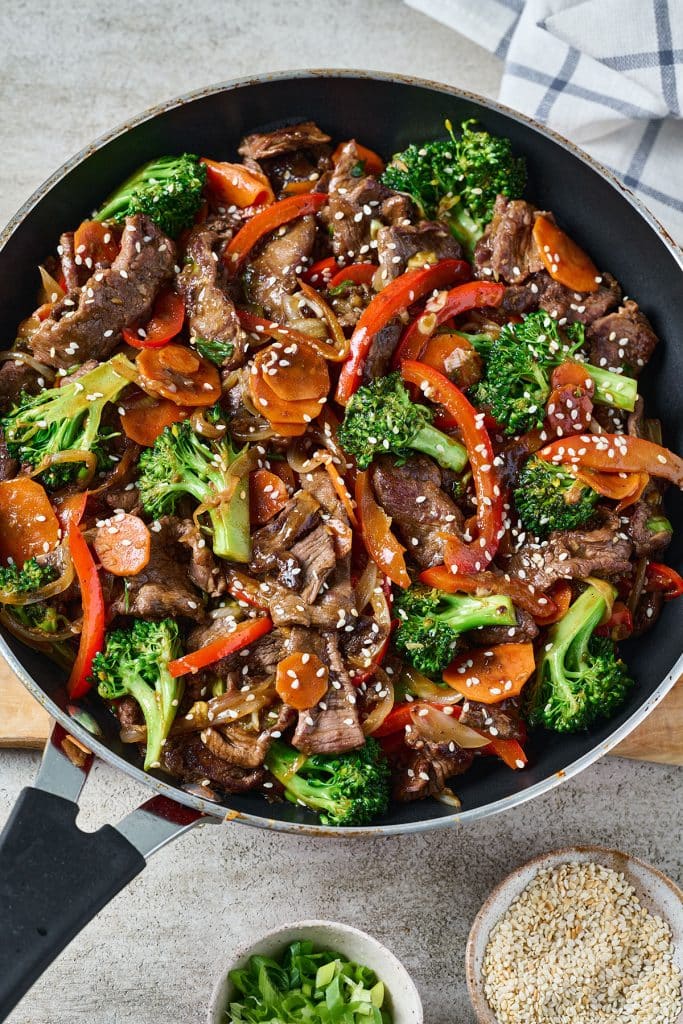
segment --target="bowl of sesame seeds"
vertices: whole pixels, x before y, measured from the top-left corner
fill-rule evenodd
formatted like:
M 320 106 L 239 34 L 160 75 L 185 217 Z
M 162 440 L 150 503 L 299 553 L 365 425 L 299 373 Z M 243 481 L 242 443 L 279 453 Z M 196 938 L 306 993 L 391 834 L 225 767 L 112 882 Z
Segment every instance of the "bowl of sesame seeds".
M 681 1024 L 683 1020 L 682 986 L 683 972 L 683 892 L 668 878 L 647 863 L 620 851 L 598 847 L 573 847 L 544 854 L 518 868 L 494 889 L 476 916 L 467 943 L 466 964 L 468 991 L 479 1024 Z

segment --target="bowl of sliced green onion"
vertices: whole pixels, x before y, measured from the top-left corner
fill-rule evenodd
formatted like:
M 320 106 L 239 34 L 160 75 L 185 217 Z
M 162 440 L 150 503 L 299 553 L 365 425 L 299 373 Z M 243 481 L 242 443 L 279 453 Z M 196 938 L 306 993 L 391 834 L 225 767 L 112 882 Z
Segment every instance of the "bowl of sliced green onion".
M 207 1024 L 275 1024 L 284 1020 L 309 1024 L 326 1024 L 331 1020 L 343 1024 L 424 1024 L 423 1009 L 417 989 L 406 969 L 394 955 L 375 938 L 349 925 L 327 921 L 309 920 L 288 925 L 268 933 L 240 954 L 233 965 L 220 976 L 214 989 L 208 1011 Z

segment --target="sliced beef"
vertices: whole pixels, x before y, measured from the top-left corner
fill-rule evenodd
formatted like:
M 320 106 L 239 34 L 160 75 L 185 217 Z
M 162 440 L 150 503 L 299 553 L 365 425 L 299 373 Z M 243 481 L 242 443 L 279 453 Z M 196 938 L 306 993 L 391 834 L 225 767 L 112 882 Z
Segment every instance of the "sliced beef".
M 35 369 L 23 360 L 24 359 L 8 359 L 0 365 L 0 412 L 7 412 L 17 403 L 22 391 L 29 395 L 37 395 L 41 390 L 43 385 L 40 383 L 43 379 Z
M 355 141 L 351 140 L 344 146 L 338 158 L 328 186 L 329 203 L 320 215 L 331 231 L 333 252 L 339 258 L 354 260 L 367 254 L 374 246 L 371 231 L 372 219 L 379 219 L 381 203 L 395 195 L 373 176 L 364 174 Z
M 521 724 L 517 704 L 513 701 L 503 701 L 498 704 L 490 705 L 471 700 L 464 701 L 460 718 L 460 723 L 502 739 L 523 739 L 524 730 Z
M 558 578 L 581 579 L 591 575 L 611 579 L 629 573 L 631 569 L 630 558 L 633 550 L 631 542 L 622 531 L 619 517 L 610 511 L 602 508 L 602 524 L 593 530 L 553 531 L 545 542 L 537 543 L 528 540 L 511 558 L 508 569 L 510 575 L 524 580 L 539 590 L 546 591 Z
M 463 249 L 443 223 L 432 221 L 422 221 L 415 225 L 411 224 L 381 227 L 377 233 L 377 251 L 382 285 L 386 284 L 406 271 L 409 261 L 420 254 L 424 263 L 442 259 L 463 259 Z
M 123 511 L 129 513 L 139 513 L 141 506 L 139 492 L 136 486 L 125 485 L 119 488 L 108 490 L 99 495 L 107 509 L 114 511 Z
M 659 560 L 655 557 L 662 552 L 669 544 L 672 538 L 672 533 L 667 530 L 653 532 L 647 527 L 648 520 L 662 512 L 658 509 L 659 501 L 654 507 L 645 500 L 639 500 L 624 513 L 625 522 L 624 529 L 633 544 L 634 552 L 637 557 L 647 557 L 655 561 Z
M 312 121 L 307 121 L 277 129 L 268 133 L 260 132 L 252 133 L 241 141 L 238 151 L 241 155 L 257 161 L 297 151 L 303 149 L 310 149 L 330 142 L 330 136 L 325 133 Z
M 0 481 L 9 480 L 17 474 L 19 467 L 19 462 L 11 456 L 7 446 L 2 429 L 0 427 Z
M 308 604 L 312 604 L 316 599 L 324 582 L 334 568 L 336 563 L 335 549 L 331 533 L 327 526 L 320 524 L 304 537 L 293 545 L 291 549 L 291 554 L 298 564 L 300 571 L 299 592 L 302 600 Z
M 545 271 L 538 279 L 540 290 L 538 306 L 554 318 L 572 323 L 577 322 L 588 326 L 603 316 L 617 305 L 621 298 L 621 289 L 617 281 L 609 273 L 603 273 L 601 283 L 596 291 L 588 293 L 575 292 L 553 279 Z
M 128 727 L 144 723 L 144 717 L 140 706 L 136 700 L 131 696 L 125 696 L 115 702 L 114 709 L 117 717 L 122 728 Z
M 506 643 L 525 643 L 534 640 L 539 631 L 532 616 L 522 608 L 516 608 L 517 626 L 493 626 L 480 628 L 472 630 L 467 633 L 467 638 L 469 642 L 477 646 L 487 646 Z
M 61 272 L 64 278 L 65 288 L 67 295 L 77 292 L 81 284 L 80 266 L 82 266 L 82 260 L 76 261 L 76 255 L 74 245 L 74 231 L 65 232 L 61 235 L 58 250 L 60 257 Z
M 216 785 L 226 793 L 241 793 L 254 789 L 262 783 L 267 775 L 262 767 L 250 768 L 242 768 L 217 755 L 204 744 L 198 734 L 170 737 L 163 748 L 161 765 L 163 769 L 184 782 L 203 782 L 207 780 Z
M 523 200 L 510 200 L 500 194 L 496 200 L 492 220 L 475 248 L 474 259 L 477 276 L 499 280 L 509 284 L 520 284 L 533 274 L 544 269 L 532 232 L 538 211 L 529 203 Z
M 266 726 L 257 731 L 236 724 L 202 730 L 201 740 L 208 749 L 218 757 L 242 768 L 255 768 L 262 765 L 274 738 L 294 724 L 296 713 L 293 708 L 281 704 L 278 709 L 269 709 L 266 713 Z
M 217 564 L 211 549 L 193 521 L 188 519 L 178 519 L 175 525 L 175 531 L 177 539 L 181 545 L 185 546 L 190 552 L 190 560 L 188 566 L 188 574 L 192 582 L 211 597 L 218 597 L 226 592 L 226 581 Z
M 93 358 L 99 361 L 107 359 L 121 340 L 121 329 L 149 318 L 155 298 L 160 288 L 171 279 L 176 259 L 175 245 L 146 216 L 127 217 L 119 252 L 111 268 L 94 273 L 79 294 L 76 304 L 68 306 L 75 301 L 67 298 L 61 305 L 61 315 L 56 319 L 56 311 L 42 323 L 40 329 L 30 338 L 29 345 L 37 359 L 52 366 L 67 368 Z
M 291 743 L 305 755 L 318 754 L 341 753 L 363 746 L 365 739 L 359 720 L 355 689 L 345 668 L 335 632 L 325 632 L 323 636 L 324 648 L 324 661 L 328 666 L 330 674 L 328 690 L 321 702 L 313 708 L 300 713 L 297 725 Z
M 367 383 L 378 377 L 386 375 L 389 371 L 395 351 L 405 326 L 400 319 L 396 317 L 383 326 L 376 334 L 374 338 L 363 368 L 363 383 Z
M 318 524 L 320 516 L 320 507 L 314 496 L 306 491 L 299 491 L 287 503 L 277 516 L 268 523 L 254 532 L 252 536 L 252 557 L 249 569 L 251 573 L 258 575 L 267 572 L 276 572 L 279 580 L 283 585 L 296 590 L 300 588 L 302 581 L 299 577 L 301 567 L 297 558 L 290 550 L 294 543 L 309 532 Z
M 140 573 L 127 579 L 126 592 L 115 599 L 111 607 L 111 615 L 127 615 L 145 619 L 160 620 L 167 617 L 180 617 L 198 620 L 203 618 L 202 600 L 199 592 L 190 581 L 183 549 L 177 541 L 177 520 L 173 517 L 165 517 L 159 521 L 159 530 L 151 530 L 151 549 L 149 563 Z
M 301 485 L 303 490 L 311 493 L 320 504 L 321 508 L 321 519 L 329 528 L 332 532 L 334 547 L 337 558 L 343 558 L 350 554 L 352 543 L 352 533 L 346 511 L 332 483 L 328 472 L 321 467 L 309 473 L 304 473 L 301 477 Z
M 307 216 L 297 221 L 281 234 L 277 234 L 267 242 L 257 257 L 249 263 L 244 276 L 245 288 L 248 299 L 268 316 L 278 319 L 287 318 L 286 300 L 298 287 L 297 276 L 301 274 L 307 258 L 311 255 L 316 237 L 315 217 Z
M 212 341 L 227 342 L 233 346 L 232 352 L 223 362 L 223 368 L 230 369 L 243 365 L 245 359 L 246 335 L 242 329 L 232 300 L 226 292 L 223 263 L 219 258 L 216 247 L 221 235 L 201 224 L 192 230 L 186 244 L 186 263 L 177 280 L 178 290 L 185 300 L 190 335 Z
M 261 584 L 268 601 L 270 614 L 274 624 L 278 626 L 315 626 L 325 629 L 344 628 L 347 624 L 352 628 L 353 608 L 353 593 L 346 559 L 338 563 L 316 603 L 312 605 L 306 604 L 298 593 L 291 591 L 277 583 Z
M 587 333 L 587 339 L 590 345 L 590 361 L 598 366 L 616 370 L 622 367 L 630 376 L 638 376 L 651 357 L 659 340 L 649 321 L 633 300 L 627 299 L 617 311 L 601 316 L 592 323 Z
M 450 778 L 466 771 L 472 763 L 474 756 L 472 751 L 463 749 L 453 742 L 438 743 L 424 740 L 414 728 L 404 736 L 408 749 L 396 764 L 393 779 L 393 794 L 395 799 L 403 803 L 435 796 L 442 792 Z
M 454 502 L 441 488 L 441 473 L 435 463 L 425 455 L 408 458 L 402 466 L 390 457 L 381 457 L 373 464 L 372 481 L 377 500 L 391 518 L 394 526 L 413 559 L 423 569 L 442 563 L 445 545 L 443 531 L 461 532 L 464 517 Z

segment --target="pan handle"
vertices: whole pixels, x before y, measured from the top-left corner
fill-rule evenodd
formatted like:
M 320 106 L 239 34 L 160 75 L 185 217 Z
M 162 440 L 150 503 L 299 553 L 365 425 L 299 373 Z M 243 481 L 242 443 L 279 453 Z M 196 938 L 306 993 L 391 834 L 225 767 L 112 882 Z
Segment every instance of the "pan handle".
M 195 824 L 203 815 L 161 796 L 154 797 L 121 821 L 118 826 L 107 825 L 88 834 L 77 827 L 78 799 L 94 756 L 69 736 L 61 726 L 56 724 L 47 745 L 35 787 L 24 788 L 0 836 L 0 1021 L 4 1021 L 18 1001 L 78 932 L 145 867 L 147 857 Z

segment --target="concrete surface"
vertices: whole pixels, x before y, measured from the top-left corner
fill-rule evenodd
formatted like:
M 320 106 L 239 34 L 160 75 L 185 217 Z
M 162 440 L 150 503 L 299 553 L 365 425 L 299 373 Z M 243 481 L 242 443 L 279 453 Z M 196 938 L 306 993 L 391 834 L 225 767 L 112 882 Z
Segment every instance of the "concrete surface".
M 511 868 L 538 852 L 578 841 L 612 844 L 640 855 L 681 881 L 681 770 L 614 759 L 602 762 L 540 801 L 470 828 L 381 841 L 331 841 L 279 837 L 234 825 L 201 828 L 162 851 L 126 893 L 119 895 L 77 939 L 9 1017 L 13 1024 L 201 1024 L 215 975 L 242 944 L 263 931 L 298 917 L 333 917 L 371 931 L 405 961 L 422 992 L 427 1024 L 472 1024 L 463 975 L 464 944 L 472 917 L 490 889 Z M 113 6 L 4 0 L 0 8 L 0 217 L 4 221 L 53 168 L 95 136 L 152 103 L 211 82 L 253 72 L 310 66 L 360 67 L 413 73 L 496 95 L 500 74 L 496 59 L 394 0 L 331 0 L 315 6 L 306 0 L 231 3 L 202 0 L 180 5 L 122 0 Z M 120 818 L 146 795 L 144 790 L 100 764 L 86 787 L 81 821 L 86 829 Z M 32 780 L 38 756 L 23 752 L 1 752 L 0 757 L 0 823 L 5 820 L 21 787 Z

